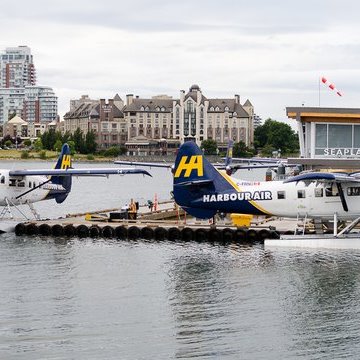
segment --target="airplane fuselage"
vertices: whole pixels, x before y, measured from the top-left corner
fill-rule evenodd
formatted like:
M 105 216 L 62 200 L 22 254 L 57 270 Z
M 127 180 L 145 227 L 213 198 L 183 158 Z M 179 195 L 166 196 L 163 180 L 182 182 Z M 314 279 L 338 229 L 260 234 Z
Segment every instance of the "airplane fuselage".
M 336 184 L 328 184 L 312 182 L 307 185 L 303 182 L 284 183 L 283 181 L 259 182 L 254 182 L 242 181 L 232 177 L 226 177 L 233 186 L 233 190 L 228 190 L 221 192 L 204 192 L 198 198 L 194 198 L 188 206 L 196 208 L 211 209 L 215 209 L 220 212 L 231 213 L 238 213 L 281 216 L 284 217 L 319 217 L 325 219 L 332 219 L 335 213 L 342 219 L 350 219 L 360 215 L 360 186 L 353 183 L 346 183 L 342 184 L 343 191 L 348 208 L 347 212 L 343 206 Z
M 65 192 L 65 190 L 61 185 L 49 183 L 45 183 L 49 180 L 46 176 L 37 176 L 33 175 L 29 176 L 9 176 L 9 170 L 0 169 L 0 206 L 7 206 L 6 199 L 8 199 L 11 204 L 16 205 L 31 203 L 53 198 L 52 194 L 57 194 Z M 30 191 L 37 187 L 42 184 L 36 191 Z

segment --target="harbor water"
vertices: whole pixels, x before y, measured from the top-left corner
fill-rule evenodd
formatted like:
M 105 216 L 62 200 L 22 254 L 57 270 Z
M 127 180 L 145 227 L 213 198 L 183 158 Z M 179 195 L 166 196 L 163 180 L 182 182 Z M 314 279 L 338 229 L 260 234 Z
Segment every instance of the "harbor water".
M 358 359 L 360 328 L 360 251 L 310 250 L 269 250 L 261 246 L 214 245 L 193 242 L 189 243 L 76 239 L 69 240 L 2 234 L 0 238 L 0 359 L 300 359 Z M 120 207 L 133 198 L 141 203 L 154 198 L 155 192 L 160 201 L 168 199 L 171 188 L 171 173 L 161 169 L 152 169 L 153 179 L 135 175 L 119 177 L 74 179 L 73 190 L 64 204 L 58 205 L 51 201 L 39 203 L 35 206 L 42 216 L 52 217 L 89 210 Z M 236 175 L 248 179 L 255 174 L 246 173 Z M 26 167 L 43 167 L 45 164 L 31 164 Z

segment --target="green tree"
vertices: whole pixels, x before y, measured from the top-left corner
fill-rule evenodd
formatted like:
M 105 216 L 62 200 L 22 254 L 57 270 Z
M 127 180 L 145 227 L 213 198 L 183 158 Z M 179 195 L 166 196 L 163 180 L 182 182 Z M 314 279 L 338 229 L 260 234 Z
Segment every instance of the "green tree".
M 281 150 L 282 155 L 298 152 L 299 150 L 298 136 L 291 127 L 287 124 L 273 120 L 269 118 L 265 121 L 264 125 L 260 126 L 255 129 L 254 136 L 254 144 L 256 149 L 260 149 L 264 148 L 268 153 L 271 149 L 276 150 Z
M 212 155 L 217 154 L 217 143 L 215 140 L 210 139 L 202 141 L 201 146 L 201 147 L 203 150 L 205 155 Z
M 92 130 L 91 130 L 86 134 L 85 139 L 85 150 L 87 154 L 93 154 L 96 152 L 97 146 L 96 139 L 96 135 L 94 131 Z
M 74 133 L 72 138 L 75 144 L 75 148 L 76 152 L 80 153 L 84 153 L 85 147 L 85 143 L 83 133 L 80 128 L 77 128 Z
M 72 140 L 68 140 L 70 141 L 67 141 L 68 146 L 70 147 L 70 151 L 71 155 L 74 155 L 75 153 L 75 142 Z
M 245 143 L 243 141 L 239 141 L 239 142 L 234 144 L 233 151 L 233 156 L 238 157 L 250 157 L 254 155 L 254 150 L 247 147 Z
M 57 135 L 55 129 L 52 128 L 47 131 L 46 131 L 41 135 L 42 145 L 43 143 L 43 148 L 49 150 L 53 150 L 54 148 L 55 143 L 57 139 Z
M 24 141 L 24 145 L 28 147 L 31 146 L 32 143 L 30 139 L 25 139 Z
M 35 140 L 34 145 L 35 151 L 41 151 L 43 148 L 43 146 L 41 138 L 39 138 Z
M 120 148 L 115 146 L 113 147 L 111 147 L 104 151 L 104 156 L 107 157 L 115 157 L 119 156 L 120 152 Z
M 59 138 L 58 141 L 57 139 L 54 145 L 54 148 L 53 148 L 56 152 L 60 152 L 62 147 L 62 142 Z

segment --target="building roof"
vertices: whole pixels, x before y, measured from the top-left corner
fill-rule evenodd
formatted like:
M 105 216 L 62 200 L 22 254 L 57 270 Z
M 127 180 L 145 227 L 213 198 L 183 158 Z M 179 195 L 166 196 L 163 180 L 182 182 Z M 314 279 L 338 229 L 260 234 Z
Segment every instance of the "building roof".
M 242 105 L 237 103 L 234 99 L 209 99 L 209 107 L 208 111 L 220 112 L 224 112 L 226 107 L 227 107 L 229 112 L 233 113 L 236 112 L 239 117 L 249 117 L 249 115 L 245 110 Z M 217 106 L 220 110 L 216 110 Z M 214 110 L 210 110 L 212 107 Z
M 346 118 L 354 120 L 355 119 L 360 119 L 360 108 L 334 108 L 312 107 L 286 107 L 286 113 L 289 118 L 296 119 L 298 117 L 304 121 L 319 121 L 320 117 L 329 120 L 332 118 L 337 118 L 337 119 L 341 118 L 345 119 Z
M 171 112 L 173 107 L 173 99 L 145 99 L 135 98 L 131 104 L 124 107 L 124 112 L 127 111 L 148 111 L 152 112 L 157 111 L 161 111 L 161 107 L 162 108 L 165 108 L 165 112 Z M 158 107 L 160 110 L 156 110 Z
M 17 115 L 12 118 L 12 119 L 7 122 L 7 124 L 20 125 L 25 125 L 28 123 L 25 121 Z

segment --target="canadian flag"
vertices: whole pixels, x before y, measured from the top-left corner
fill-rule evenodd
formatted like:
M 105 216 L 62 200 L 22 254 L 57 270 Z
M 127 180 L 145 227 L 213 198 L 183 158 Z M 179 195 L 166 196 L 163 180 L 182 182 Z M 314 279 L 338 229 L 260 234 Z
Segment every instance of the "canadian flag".
M 329 82 L 325 77 L 321 77 L 321 79 L 322 83 L 323 83 L 328 86 L 331 90 L 335 91 L 338 96 L 343 96 L 341 92 L 340 91 L 336 89 L 335 85 L 333 83 L 329 83 Z

